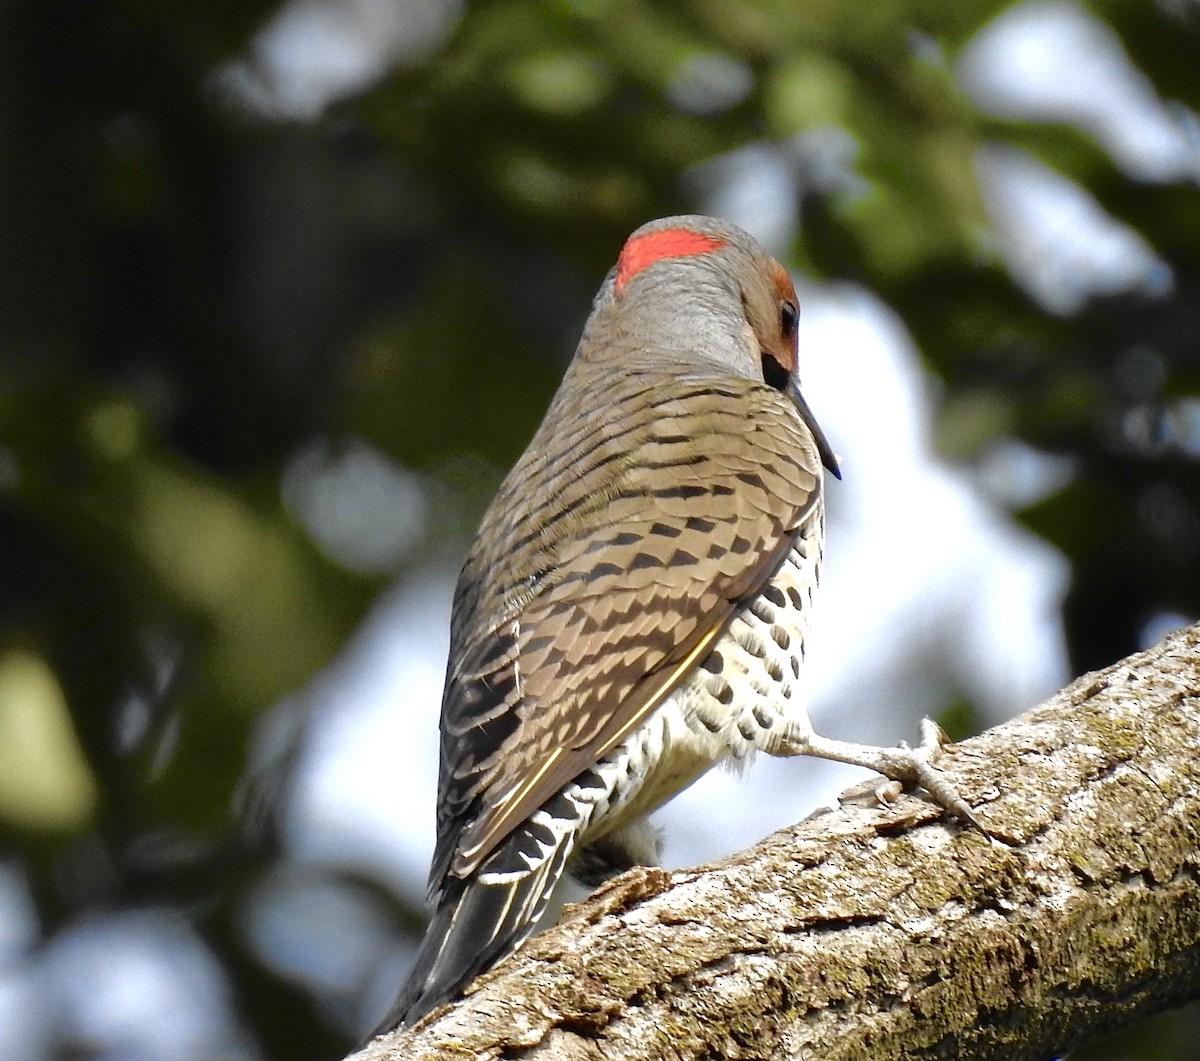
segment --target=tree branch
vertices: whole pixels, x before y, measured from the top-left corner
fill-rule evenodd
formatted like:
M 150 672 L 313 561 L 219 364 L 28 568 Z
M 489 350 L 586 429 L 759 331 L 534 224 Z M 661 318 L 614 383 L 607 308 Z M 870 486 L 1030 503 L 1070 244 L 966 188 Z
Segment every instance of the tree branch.
M 357 1060 L 458 1058 L 639 1059 L 722 1057 L 917 1058 L 1045 1058 L 1157 1010 L 1200 995 L 1200 628 L 1194 625 L 1100 673 L 1084 676 L 1043 705 L 1000 727 L 948 749 L 939 762 L 995 837 L 945 821 L 928 802 L 912 796 L 889 807 L 849 805 L 822 812 L 719 864 L 683 872 L 632 870 L 564 914 L 564 920 L 475 982 L 468 997 L 418 1026 L 380 1038 L 355 1056 Z

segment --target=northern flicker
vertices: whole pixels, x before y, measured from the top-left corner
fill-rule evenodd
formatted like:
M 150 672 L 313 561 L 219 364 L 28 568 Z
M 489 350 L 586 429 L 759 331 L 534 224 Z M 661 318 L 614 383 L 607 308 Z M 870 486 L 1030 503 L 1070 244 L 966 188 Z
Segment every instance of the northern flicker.
M 930 728 L 921 747 L 876 748 L 821 738 L 810 727 L 802 694 L 803 658 L 824 538 L 823 467 L 838 476 L 837 460 L 799 390 L 797 371 L 797 298 L 787 272 L 746 231 L 710 217 L 680 216 L 653 221 L 632 233 L 597 295 L 571 364 L 542 424 L 489 507 L 456 586 L 442 714 L 436 848 L 428 881 L 435 910 L 408 981 L 379 1030 L 413 1021 L 458 993 L 472 978 L 525 941 L 565 868 L 588 882 L 657 858 L 657 842 L 644 817 L 717 763 L 763 751 L 773 755 L 811 754 L 861 765 L 897 780 L 923 783 L 945 807 L 968 819 L 971 813 L 928 764 L 939 742 Z

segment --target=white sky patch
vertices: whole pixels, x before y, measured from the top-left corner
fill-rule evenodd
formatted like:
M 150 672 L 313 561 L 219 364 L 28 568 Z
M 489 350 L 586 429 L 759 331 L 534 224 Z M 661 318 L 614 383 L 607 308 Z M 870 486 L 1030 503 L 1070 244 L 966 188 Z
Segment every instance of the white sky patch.
M 666 95 L 676 107 L 686 113 L 701 115 L 717 114 L 744 101 L 754 89 L 754 75 L 748 64 L 731 56 L 716 52 L 702 52 L 688 58 L 667 87 Z
M 41 991 L 41 986 L 30 963 L 0 964 L 0 1056 L 7 1061 L 45 1061 L 50 1056 L 50 1046 L 54 1031 L 52 1024 L 53 1016 Z
M 960 55 L 957 70 L 961 85 L 984 112 L 1017 120 L 1064 121 L 1090 133 L 1127 175 L 1146 181 L 1200 180 L 1200 124 L 1195 113 L 1177 103 L 1160 99 L 1150 79 L 1131 62 L 1119 37 L 1108 25 L 1071 0 L 1028 0 L 1009 8 L 978 33 Z
M 981 456 L 976 471 L 978 484 L 988 496 L 1007 508 L 1018 509 L 1031 505 L 1066 487 L 1075 474 L 1076 462 L 1072 457 L 1050 454 L 1040 451 L 1016 438 L 996 440 Z
M 461 0 L 293 0 L 280 9 L 254 41 L 250 56 L 227 66 L 216 75 L 216 87 L 263 114 L 274 118 L 312 120 L 332 103 L 368 88 L 394 66 L 414 63 L 437 48 L 449 34 L 462 9 Z
M 975 36 L 960 55 L 955 69 L 965 92 L 984 112 L 1012 120 L 1068 123 L 1091 135 L 1126 175 L 1145 182 L 1200 181 L 1200 118 L 1177 102 L 1161 100 L 1149 78 L 1131 62 L 1118 35 L 1105 23 L 1071 0 L 1025 0 L 1002 13 Z M 1000 250 L 1018 282 L 1044 307 L 1062 314 L 1077 312 L 1090 297 L 1138 290 L 1152 296 L 1168 292 L 1172 283 L 1171 270 L 1137 232 L 1110 216 L 1087 190 L 1025 152 L 1000 143 L 981 148 L 976 157 L 980 187 L 996 232 Z
M 146 909 L 86 920 L 56 935 L 40 957 L 41 987 L 39 993 L 41 1007 L 61 1016 L 60 1028 L 70 1041 L 87 1044 L 94 1056 L 106 1058 L 137 1058 L 141 1061 L 175 1061 L 179 1059 L 253 1059 L 258 1052 L 237 1033 L 229 986 L 218 963 L 180 914 L 164 910 Z
M 394 571 L 424 535 L 427 516 L 424 491 L 419 477 L 359 439 L 347 439 L 336 445 L 323 438 L 307 446 L 294 455 L 284 473 L 281 492 L 288 508 L 303 524 L 311 537 L 337 562 L 354 571 L 367 574 Z
M 241 924 L 248 940 L 267 966 L 293 983 L 300 984 L 324 1002 L 323 1011 L 327 1018 L 338 1022 L 351 1034 L 360 1035 L 366 1030 L 358 1018 L 363 1011 L 362 995 L 376 979 L 381 960 L 391 938 L 392 917 L 379 905 L 363 902 L 360 892 L 335 881 L 285 863 L 255 883 L 241 909 Z M 395 976 L 389 985 L 393 993 L 401 977 Z M 377 1011 L 363 1016 L 382 1016 L 383 1001 Z
M 980 149 L 976 156 L 980 189 L 995 229 L 998 246 L 1015 279 L 1042 305 L 1053 312 L 1067 314 L 1079 311 L 1090 297 L 1136 290 L 1151 296 L 1167 294 L 1173 283 L 1172 271 L 1139 233 L 1110 216 L 1085 188 L 1047 166 L 1028 153 L 1007 145 L 993 144 Z
M 437 728 L 448 647 L 450 606 L 456 571 L 442 568 L 400 583 L 377 602 L 365 622 L 335 661 L 304 692 L 313 705 L 307 755 L 288 816 L 289 847 L 297 857 L 322 863 L 360 867 L 399 887 L 414 901 L 423 901 L 426 875 L 434 841 L 439 738 Z

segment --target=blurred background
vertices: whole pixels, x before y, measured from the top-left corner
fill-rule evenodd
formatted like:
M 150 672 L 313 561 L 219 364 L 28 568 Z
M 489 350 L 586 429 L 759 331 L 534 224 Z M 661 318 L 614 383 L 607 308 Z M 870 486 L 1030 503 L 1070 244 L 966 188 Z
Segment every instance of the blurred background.
M 922 713 L 965 735 L 1032 705 L 1077 673 L 1112 662 L 1200 614 L 1200 7 L 1194 0 L 966 2 L 815 0 L 286 0 L 9 0 L 0 6 L 0 1057 L 7 1059 L 335 1059 L 372 1025 L 400 983 L 423 921 L 424 878 L 433 841 L 436 728 L 453 580 L 489 496 L 532 432 L 570 355 L 592 294 L 631 229 L 653 216 L 698 209 L 745 225 L 791 266 L 803 302 L 801 356 L 806 395 L 843 460 L 844 482 L 832 484 L 827 573 L 811 672 L 813 714 L 822 733 L 888 743 L 913 736 Z M 759 762 L 742 778 L 714 773 L 660 814 L 672 866 L 718 857 L 802 816 L 863 775 L 811 761 Z M 1168 1014 L 1076 1057 L 1191 1059 L 1200 1029 L 1194 1009 Z

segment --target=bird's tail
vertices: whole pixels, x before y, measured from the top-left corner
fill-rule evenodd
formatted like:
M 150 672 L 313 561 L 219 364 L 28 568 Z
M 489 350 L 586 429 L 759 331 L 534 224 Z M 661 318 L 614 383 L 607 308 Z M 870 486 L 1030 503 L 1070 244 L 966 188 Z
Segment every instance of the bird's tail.
M 480 872 L 466 879 L 448 878 L 419 948 L 415 962 L 399 996 L 371 1037 L 377 1036 L 400 1025 L 413 1023 L 431 1010 L 456 996 L 474 977 L 525 941 L 544 911 L 573 846 L 573 836 L 546 853 L 545 859 L 523 874 Z M 518 845 L 523 838 L 512 834 L 503 846 Z M 497 859 L 490 857 L 485 865 L 494 865 Z M 508 852 L 496 851 L 501 857 Z

